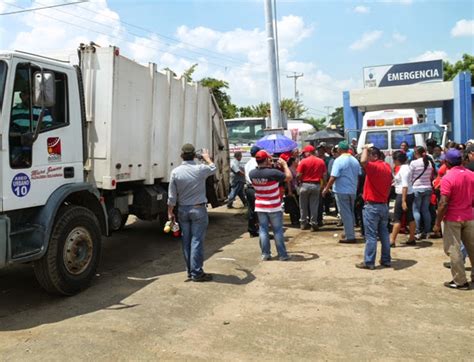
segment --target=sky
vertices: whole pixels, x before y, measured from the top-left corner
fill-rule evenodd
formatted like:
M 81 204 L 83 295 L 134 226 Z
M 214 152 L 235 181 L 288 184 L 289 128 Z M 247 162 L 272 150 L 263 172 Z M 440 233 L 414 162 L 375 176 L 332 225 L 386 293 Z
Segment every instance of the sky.
M 73 54 L 79 43 L 93 41 L 102 46 L 117 45 L 122 54 L 144 64 L 155 62 L 160 70 L 167 67 L 179 74 L 197 62 L 194 78 L 212 77 L 228 81 L 231 100 L 240 107 L 269 101 L 269 90 L 264 9 L 264 0 L 91 0 L 83 3 L 41 10 L 0 16 L 0 49 L 14 49 L 49 55 Z M 417 0 L 346 1 L 338 0 L 276 0 L 281 93 L 284 98 L 294 98 L 294 80 L 288 77 L 296 72 L 305 74 L 296 81 L 300 98 L 308 110 L 306 116 L 321 117 L 342 104 L 342 90 L 362 88 L 362 70 L 367 66 L 404 63 L 413 61 L 441 59 L 453 62 L 461 59 L 463 53 L 474 54 L 474 0 L 423 1 Z M 73 0 L 0 0 L 0 14 L 77 1 Z

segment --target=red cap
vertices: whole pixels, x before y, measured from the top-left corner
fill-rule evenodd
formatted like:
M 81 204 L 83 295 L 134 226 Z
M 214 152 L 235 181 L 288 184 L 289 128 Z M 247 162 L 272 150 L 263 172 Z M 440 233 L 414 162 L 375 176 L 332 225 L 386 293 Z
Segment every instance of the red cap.
M 261 150 L 256 153 L 255 157 L 257 161 L 265 160 L 266 159 L 271 158 L 271 156 L 268 152 L 264 150 Z
M 314 152 L 315 150 L 315 149 L 312 145 L 308 145 L 304 147 L 302 151 L 303 152 Z
M 291 157 L 291 154 L 289 153 L 282 153 L 280 156 L 280 158 L 286 161 L 287 163 L 288 161 Z

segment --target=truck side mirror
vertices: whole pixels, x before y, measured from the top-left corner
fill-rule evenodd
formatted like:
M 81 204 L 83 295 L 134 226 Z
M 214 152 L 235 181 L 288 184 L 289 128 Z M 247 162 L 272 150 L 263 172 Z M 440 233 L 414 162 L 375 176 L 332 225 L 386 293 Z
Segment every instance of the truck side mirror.
M 55 89 L 56 91 L 55 82 L 55 77 L 53 72 L 47 71 L 39 71 L 34 73 L 34 80 L 33 101 L 33 105 L 37 107 L 53 107 L 55 104 Z

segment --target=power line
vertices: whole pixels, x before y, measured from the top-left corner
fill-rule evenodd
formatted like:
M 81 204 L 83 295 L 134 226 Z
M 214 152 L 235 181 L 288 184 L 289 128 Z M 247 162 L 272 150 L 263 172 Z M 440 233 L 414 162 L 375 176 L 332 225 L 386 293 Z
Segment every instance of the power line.
M 90 0 L 83 0 L 74 2 L 68 3 L 53 5 L 27 9 L 23 8 L 23 10 L 13 11 L 12 12 L 0 13 L 0 16 L 5 15 L 10 15 L 22 13 L 35 11 L 47 9 L 60 7 L 88 2 Z M 17 5 L 6 3 L 9 5 L 15 6 Z

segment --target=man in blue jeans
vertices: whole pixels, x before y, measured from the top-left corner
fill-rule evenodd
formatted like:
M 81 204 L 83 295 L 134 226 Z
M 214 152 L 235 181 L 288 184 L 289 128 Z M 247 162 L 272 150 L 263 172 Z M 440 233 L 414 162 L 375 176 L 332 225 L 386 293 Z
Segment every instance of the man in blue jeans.
M 333 164 L 329 181 L 323 192 L 323 196 L 327 195 L 332 186 L 334 185 L 333 189 L 338 209 L 340 213 L 344 228 L 345 237 L 338 241 L 341 243 L 356 243 L 354 227 L 355 221 L 354 205 L 357 191 L 358 178 L 361 172 L 361 168 L 359 163 L 349 152 L 350 145 L 345 141 L 341 141 L 338 145 L 338 149 L 339 157 L 336 158 Z
M 255 158 L 259 167 L 251 171 L 249 177 L 255 190 L 255 210 L 257 213 L 259 221 L 259 232 L 261 251 L 261 258 L 265 261 L 271 259 L 271 251 L 269 233 L 269 223 L 272 227 L 278 256 L 281 261 L 285 261 L 290 259 L 287 253 L 284 242 L 283 223 L 282 198 L 280 192 L 280 183 L 287 182 L 292 180 L 292 174 L 285 160 L 279 158 L 277 162 L 283 172 L 273 167 L 273 162 L 271 156 L 265 150 L 257 151 Z
M 202 155 L 205 164 L 195 162 L 194 159 L 196 155 L 194 146 L 190 144 L 185 144 L 182 148 L 182 155 L 183 163 L 179 166 L 172 170 L 170 180 L 168 194 L 168 219 L 174 223 L 175 219 L 174 208 L 178 204 L 178 218 L 180 223 L 182 234 L 182 247 L 187 270 L 188 278 L 195 282 L 203 282 L 212 280 L 212 275 L 208 274 L 203 271 L 203 244 L 208 224 L 206 189 L 206 178 L 216 173 L 216 167 L 210 158 L 207 150 L 203 150 Z
M 357 268 L 373 270 L 375 265 L 377 242 L 380 238 L 382 246 L 382 253 L 380 262 L 381 266 L 387 267 L 391 267 L 390 243 L 388 227 L 389 212 L 387 202 L 389 198 L 390 190 L 392 182 L 392 172 L 389 164 L 382 160 L 382 152 L 377 148 L 373 147 L 369 148 L 367 144 L 363 150 L 361 157 L 361 164 L 365 171 L 366 177 L 364 186 L 363 197 L 365 204 L 363 211 L 363 218 L 366 242 L 363 262 L 356 264 Z

